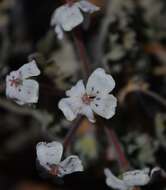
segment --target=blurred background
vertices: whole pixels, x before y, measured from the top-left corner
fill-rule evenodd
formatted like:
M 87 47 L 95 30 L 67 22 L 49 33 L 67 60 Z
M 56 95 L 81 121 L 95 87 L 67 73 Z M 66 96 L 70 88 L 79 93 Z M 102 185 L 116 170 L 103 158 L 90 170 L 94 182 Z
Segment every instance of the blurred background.
M 43 141 L 63 140 L 71 126 L 70 122 L 66 121 L 63 115 L 57 108 L 57 103 L 64 95 L 65 90 L 70 88 L 78 79 L 82 78 L 81 71 L 81 62 L 71 33 L 67 33 L 63 41 L 59 41 L 50 25 L 50 19 L 53 12 L 57 7 L 63 4 L 64 0 L 0 0 L 0 190 L 45 190 L 68 189 L 111 189 L 105 185 L 104 168 L 109 167 L 115 174 L 119 175 L 123 168 L 119 163 L 119 158 L 109 133 L 105 132 L 103 125 L 114 130 L 125 156 L 125 162 L 128 168 L 132 169 L 159 166 L 166 171 L 166 65 L 166 0 L 90 0 L 95 4 L 101 7 L 101 10 L 90 17 L 86 14 L 85 21 L 78 29 L 82 35 L 91 68 L 103 67 L 113 76 L 116 82 L 116 87 L 113 92 L 118 99 L 118 104 L 116 115 L 108 121 L 101 120 L 100 126 L 93 126 L 85 119 L 79 124 L 80 126 L 66 154 L 74 153 L 80 156 L 86 168 L 86 172 L 69 175 L 60 180 L 43 172 L 36 162 L 36 142 Z M 40 95 L 38 105 L 20 107 L 6 98 L 4 88 L 6 75 L 12 70 L 16 70 L 32 58 L 36 59 L 42 73 L 37 79 L 40 83 Z M 149 190 L 166 190 L 166 177 L 159 175 L 150 184 L 142 188 Z

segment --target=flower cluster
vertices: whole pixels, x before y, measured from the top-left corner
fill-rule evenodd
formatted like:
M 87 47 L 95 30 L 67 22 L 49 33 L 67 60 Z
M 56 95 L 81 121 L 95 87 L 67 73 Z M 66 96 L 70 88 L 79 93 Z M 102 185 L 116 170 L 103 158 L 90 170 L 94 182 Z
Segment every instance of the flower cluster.
M 66 98 L 63 98 L 59 101 L 58 106 L 65 116 L 67 120 L 72 121 L 80 114 L 86 116 L 90 122 L 95 123 L 95 113 L 106 119 L 110 119 L 114 116 L 117 104 L 117 99 L 111 93 L 115 86 L 115 82 L 111 75 L 107 74 L 103 68 L 97 68 L 89 77 L 86 86 L 84 85 L 83 80 L 79 80 L 71 89 L 66 91 Z M 20 105 L 37 103 L 39 98 L 39 83 L 30 77 L 40 76 L 40 71 L 34 59 L 32 61 L 24 65 L 16 71 L 12 71 L 6 78 L 6 96 Z M 62 160 L 63 152 L 63 146 L 60 142 L 54 141 L 49 143 L 43 142 L 39 142 L 36 147 L 37 159 L 41 166 L 51 174 L 51 175 L 61 177 L 76 172 L 83 172 L 83 166 L 81 161 L 78 156 L 74 155 L 68 156 L 66 159 Z M 99 10 L 100 8 L 85 0 L 80 0 L 80 1 L 68 3 L 58 8 L 53 14 L 51 21 L 51 25 L 55 27 L 55 31 L 59 39 L 62 39 L 64 34 L 63 31 L 70 31 L 84 21 L 83 13 L 92 13 Z M 151 179 L 154 172 L 160 170 L 159 168 L 154 168 L 153 170 L 147 169 L 141 170 L 137 170 L 126 172 L 122 175 L 122 179 L 115 177 L 109 169 L 105 169 L 106 181 L 107 185 L 114 189 L 124 190 L 128 190 L 135 186 L 140 186 L 145 185 L 150 182 Z

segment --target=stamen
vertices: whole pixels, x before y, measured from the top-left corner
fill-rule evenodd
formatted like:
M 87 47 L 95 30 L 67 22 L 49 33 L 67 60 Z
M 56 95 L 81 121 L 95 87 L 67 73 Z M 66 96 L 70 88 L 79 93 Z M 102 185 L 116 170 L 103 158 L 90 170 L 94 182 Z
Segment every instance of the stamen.
M 52 165 L 51 167 L 50 174 L 56 176 L 58 175 L 59 171 L 59 166 L 57 165 Z
M 14 77 L 11 78 L 13 79 L 9 79 L 10 85 L 12 87 L 16 87 L 17 88 L 20 84 L 21 86 L 22 81 L 19 79 L 14 79 Z
M 72 6 L 74 4 L 74 0 L 66 0 L 67 4 L 70 6 Z
M 92 96 L 89 96 L 91 95 L 84 94 L 82 98 L 83 103 L 89 105 L 90 105 L 90 104 L 94 99 L 96 97 Z

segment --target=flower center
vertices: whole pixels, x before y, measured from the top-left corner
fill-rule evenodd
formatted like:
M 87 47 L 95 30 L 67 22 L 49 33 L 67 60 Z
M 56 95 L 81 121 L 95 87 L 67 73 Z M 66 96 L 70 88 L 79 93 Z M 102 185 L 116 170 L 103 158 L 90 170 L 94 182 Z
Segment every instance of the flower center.
M 17 87 L 22 84 L 22 80 L 20 79 L 10 79 L 9 82 L 10 82 L 10 86 L 18 88 Z
M 50 174 L 56 176 L 58 175 L 59 171 L 59 166 L 57 165 L 52 165 L 51 167 Z
M 69 7 L 73 5 L 74 4 L 74 0 L 66 0 L 66 1 L 69 6 Z
M 82 96 L 82 100 L 84 104 L 89 105 L 91 105 L 89 104 L 93 101 L 94 97 L 95 96 L 92 96 L 85 94 Z

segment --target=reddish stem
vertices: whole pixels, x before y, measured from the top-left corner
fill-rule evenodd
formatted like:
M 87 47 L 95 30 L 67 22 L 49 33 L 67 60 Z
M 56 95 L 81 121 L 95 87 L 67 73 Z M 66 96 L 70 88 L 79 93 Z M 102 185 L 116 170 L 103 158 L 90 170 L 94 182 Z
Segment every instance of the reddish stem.
M 5 91 L 5 84 L 0 84 L 0 93 L 4 93 L 2 92 Z
M 78 129 L 83 118 L 82 116 L 79 116 L 71 126 L 68 126 L 71 128 L 67 134 L 64 140 L 63 144 L 65 151 L 72 140 L 77 130 Z
M 86 50 L 84 44 L 83 39 L 82 41 L 82 36 L 81 31 L 75 30 L 74 29 L 73 36 L 73 37 L 75 44 L 76 47 L 82 64 L 82 69 L 85 79 L 87 79 L 90 74 L 90 66 Z
M 106 133 L 110 138 L 111 142 L 112 140 L 112 144 L 113 144 L 119 159 L 120 168 L 124 169 L 125 170 L 129 167 L 129 163 L 125 156 L 124 151 L 123 151 L 118 139 L 116 134 L 114 130 L 110 128 L 108 129 L 109 128 L 105 128 L 106 132 Z

